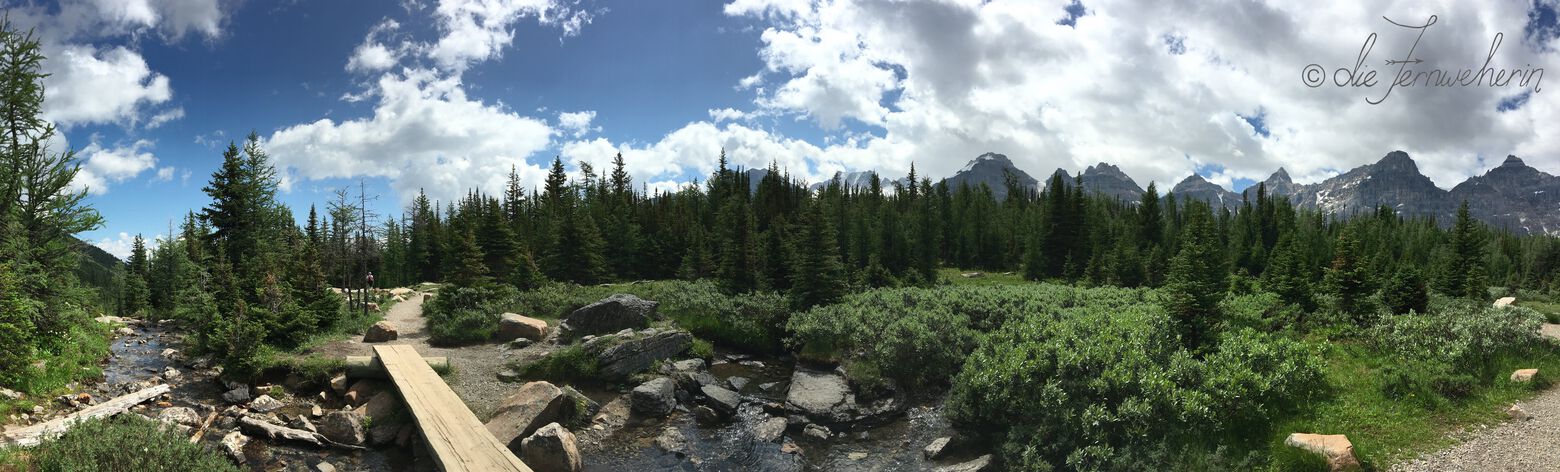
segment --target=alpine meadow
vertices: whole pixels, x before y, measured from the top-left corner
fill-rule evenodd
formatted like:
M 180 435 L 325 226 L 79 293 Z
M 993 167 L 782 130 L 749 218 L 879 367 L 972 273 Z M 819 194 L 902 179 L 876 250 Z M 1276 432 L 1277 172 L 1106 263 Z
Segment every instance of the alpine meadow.
M 613 0 L 427 0 L 347 2 L 0 1 L 0 472 L 315 471 L 1335 471 L 1560 470 L 1560 275 L 1560 145 L 1551 129 L 1560 113 L 1540 74 L 1560 59 L 1560 6 L 1549 0 L 1342 3 L 1005 0 L 629 2 Z M 1439 83 L 1394 78 L 1462 70 L 1523 80 Z

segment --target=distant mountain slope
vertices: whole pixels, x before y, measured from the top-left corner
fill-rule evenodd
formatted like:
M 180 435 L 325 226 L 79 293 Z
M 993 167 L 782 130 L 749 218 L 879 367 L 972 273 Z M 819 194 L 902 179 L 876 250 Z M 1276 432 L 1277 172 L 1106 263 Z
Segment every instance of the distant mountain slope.
M 1469 202 L 1470 212 L 1490 224 L 1519 232 L 1530 232 L 1560 234 L 1560 178 L 1528 166 L 1517 156 L 1508 156 L 1501 165 L 1480 176 L 1472 177 L 1451 189 L 1450 200 L 1455 205 L 1464 200 Z
M 1372 212 L 1380 206 L 1386 206 L 1405 216 L 1447 216 L 1455 209 L 1446 191 L 1439 188 L 1427 177 L 1420 173 L 1416 164 L 1404 151 L 1393 151 L 1375 163 L 1359 167 L 1306 188 L 1295 201 L 1299 205 L 1347 217 Z
M 1008 157 L 1002 154 L 988 152 L 977 157 L 969 162 L 959 171 L 945 180 L 950 188 L 957 189 L 962 183 L 975 187 L 983 183 L 989 186 L 997 200 L 1004 200 L 1007 194 L 1006 175 L 1011 172 L 1018 180 L 1019 185 L 1024 188 L 1033 189 L 1038 189 L 1041 183 L 1022 170 L 1017 168 Z
M 1208 203 L 1214 208 L 1229 208 L 1233 209 L 1239 207 L 1243 200 L 1241 195 L 1208 181 L 1198 174 L 1194 173 L 1174 186 L 1171 192 L 1179 199 L 1191 199 L 1200 200 Z
M 1078 180 L 1087 192 L 1098 193 L 1125 203 L 1135 203 L 1141 200 L 1144 189 L 1128 176 L 1117 166 L 1103 162 L 1087 168 L 1080 175 Z

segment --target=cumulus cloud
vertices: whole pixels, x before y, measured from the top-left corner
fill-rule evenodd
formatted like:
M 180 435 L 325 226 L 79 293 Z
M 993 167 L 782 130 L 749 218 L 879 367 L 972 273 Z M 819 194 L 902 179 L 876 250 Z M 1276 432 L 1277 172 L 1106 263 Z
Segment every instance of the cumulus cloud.
M 1300 74 L 1304 65 L 1321 62 L 1332 68 L 1349 66 L 1369 33 L 1380 33 L 1372 63 L 1406 52 L 1415 35 L 1381 20 L 1382 16 L 1419 23 L 1433 13 L 1441 18 L 1415 50 L 1427 67 L 1454 69 L 1480 66 L 1494 36 L 1504 31 L 1507 40 L 1491 64 L 1554 68 L 1556 56 L 1519 43 L 1531 4 L 1525 1 L 1340 3 L 1326 9 L 1289 2 L 1141 2 L 1106 0 L 1086 3 L 1088 14 L 1067 25 L 1057 24 L 1068 1 L 738 0 L 726 5 L 725 13 L 762 23 L 761 70 L 736 85 L 755 91 L 754 103 L 767 112 L 814 120 L 827 130 L 853 120 L 882 131 L 827 145 L 824 155 L 843 164 L 903 173 L 910 160 L 932 175 L 946 175 L 985 150 L 1003 152 L 1032 173 L 1062 167 L 1075 170 L 1101 160 L 1117 163 L 1139 180 L 1172 184 L 1201 164 L 1223 164 L 1219 180 L 1261 179 L 1281 165 L 1304 182 L 1376 160 L 1393 149 L 1407 150 L 1435 182 L 1448 187 L 1479 170 L 1475 156 L 1514 153 L 1540 156 L 1555 172 L 1557 133 L 1537 124 L 1555 122 L 1557 102 L 1537 92 L 1520 108 L 1500 112 L 1498 104 L 1521 89 L 1493 87 L 1400 90 L 1380 105 L 1367 104 L 1364 90 L 1304 86 Z M 1268 132 L 1260 134 L 1243 118 L 1261 111 Z
M 356 47 L 346 67 L 349 72 L 374 72 L 386 70 L 397 64 L 403 52 L 399 49 L 393 50 L 383 42 L 397 31 L 401 25 L 393 19 L 385 19 L 373 28 L 366 36 L 363 43 Z
M 156 167 L 157 159 L 148 149 L 153 144 L 146 140 L 139 140 L 129 145 L 108 147 L 94 141 L 77 154 L 82 163 L 79 171 L 71 186 L 75 191 L 84 189 L 89 193 L 95 195 L 103 195 L 108 193 L 111 184 L 124 182 Z M 166 168 L 157 173 L 158 178 L 164 180 L 171 178 L 172 168 Z M 168 177 L 162 176 L 165 170 Z
M 512 165 L 530 183 L 540 182 L 545 173 L 540 167 L 525 163 L 525 158 L 547 147 L 553 132 L 546 122 L 468 98 L 457 77 L 448 77 L 428 69 L 414 69 L 402 74 L 384 74 L 374 86 L 378 101 L 371 116 L 338 122 L 328 119 L 287 127 L 272 134 L 265 143 L 278 164 L 291 170 L 283 176 L 287 185 L 298 178 L 313 179 L 366 176 L 388 177 L 404 200 L 423 188 L 437 198 L 451 200 L 472 187 L 495 192 L 501 189 Z
M 52 75 L 44 79 L 46 94 L 43 113 L 45 117 L 64 126 L 83 123 L 112 122 L 134 123 L 146 106 L 167 102 L 172 94 L 167 77 L 151 70 L 139 54 L 123 47 L 114 47 L 99 49 L 85 45 L 69 45 L 57 50 L 44 65 L 44 72 Z
M 503 50 L 513 42 L 513 24 L 524 18 L 535 17 L 541 24 L 561 26 L 564 36 L 577 35 L 581 28 L 593 20 L 592 12 L 572 8 L 572 4 L 554 0 L 441 0 L 435 11 L 442 36 L 428 48 L 428 55 L 443 68 L 449 70 L 462 70 L 472 63 L 500 57 Z
M 578 137 L 582 136 L 587 133 L 595 131 L 600 131 L 600 127 L 591 127 L 592 122 L 596 116 L 596 112 L 592 110 L 575 112 L 565 112 L 559 113 L 558 122 L 558 127 L 565 131 L 572 133 L 573 136 Z

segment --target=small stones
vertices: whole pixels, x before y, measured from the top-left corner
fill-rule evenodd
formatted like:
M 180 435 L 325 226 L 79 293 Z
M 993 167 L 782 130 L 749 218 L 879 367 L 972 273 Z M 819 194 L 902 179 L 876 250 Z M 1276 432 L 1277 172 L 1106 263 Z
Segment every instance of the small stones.
M 332 463 L 328 462 L 320 462 L 314 466 L 313 470 L 316 472 L 335 472 L 338 470 Z
M 249 403 L 249 410 L 259 413 L 267 413 L 275 411 L 286 405 L 268 395 L 261 395 Z
M 1516 383 L 1523 383 L 1530 382 L 1535 378 L 1538 373 L 1538 369 L 1531 368 L 1529 369 L 1520 369 L 1513 372 L 1510 377 L 1510 381 Z
M 170 407 L 162 410 L 158 415 L 157 419 L 166 422 L 174 424 L 179 424 L 187 426 L 196 426 L 200 424 L 200 418 L 193 409 L 186 407 Z

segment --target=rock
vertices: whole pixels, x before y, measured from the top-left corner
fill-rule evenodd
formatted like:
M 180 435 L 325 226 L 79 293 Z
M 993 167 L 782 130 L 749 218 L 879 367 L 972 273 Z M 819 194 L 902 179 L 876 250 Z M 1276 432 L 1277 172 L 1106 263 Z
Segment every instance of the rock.
M 355 410 L 364 414 L 367 418 L 376 419 L 384 419 L 392 417 L 398 412 L 402 410 L 402 404 L 395 393 L 388 391 L 381 391 L 373 396 L 370 400 Z
M 317 426 L 320 434 L 333 442 L 350 445 L 363 445 L 367 440 L 363 425 L 364 416 L 357 411 L 334 411 L 324 416 Z
M 1538 373 L 1538 369 L 1520 369 L 1513 372 L 1510 377 L 1510 382 L 1523 383 L 1532 381 Z
M 496 376 L 499 381 L 510 383 L 514 383 L 523 380 L 521 374 L 512 370 L 504 370 L 497 373 Z
M 317 418 L 323 416 L 323 409 L 318 405 L 312 405 L 311 407 L 310 416 Z
M 532 345 L 536 342 L 526 338 L 516 338 L 518 339 L 511 340 L 508 345 L 510 349 L 523 349 Z
M 549 328 L 546 321 L 513 313 L 504 313 L 501 317 L 498 333 L 498 339 L 501 343 L 517 339 L 528 339 L 534 341 L 540 341 L 546 338 Z
M 406 447 L 411 444 L 411 440 L 417 429 L 414 424 L 407 424 L 402 425 L 396 436 L 395 444 L 400 447 Z
M 727 379 L 727 383 L 731 385 L 732 389 L 740 392 L 746 385 L 750 383 L 750 379 L 739 376 L 734 376 Z
M 11 400 L 17 400 L 22 398 L 22 394 L 12 390 L 0 387 L 0 398 Z
M 1493 304 L 1494 307 L 1499 307 L 1509 306 L 1516 302 L 1516 297 L 1511 297 L 1507 297 L 1499 298 Z
M 173 360 L 179 357 L 181 355 L 177 349 L 169 348 L 165 348 L 160 354 L 162 358 Z
M 285 406 L 283 403 L 267 395 L 261 395 L 250 402 L 249 407 L 250 410 L 258 413 L 268 413 L 279 409 Z
M 388 293 L 394 296 L 404 297 L 413 293 L 412 289 L 404 287 L 389 289 Z
M 377 447 L 388 445 L 395 441 L 397 435 L 400 431 L 402 424 L 386 421 L 382 422 L 374 422 L 368 433 L 370 444 Z
M 317 433 L 318 431 L 317 427 L 306 417 L 300 416 L 294 416 L 288 421 L 288 425 L 293 428 Z
M 1286 438 L 1285 444 L 1320 455 L 1327 463 L 1330 471 L 1359 470 L 1362 466 L 1354 455 L 1352 444 L 1345 435 L 1331 435 L 1300 433 L 1293 433 Z
M 371 311 L 378 311 L 380 307 L 377 303 L 371 302 L 370 302 L 365 305 L 367 305 L 367 309 Z
M 347 391 L 347 378 L 344 372 L 334 375 L 330 380 L 330 388 L 338 395 L 344 395 Z
M 969 272 L 965 273 L 961 273 L 961 277 L 966 278 L 980 278 L 984 277 L 984 274 L 980 272 Z
M 799 454 L 801 451 L 801 447 L 793 442 L 788 441 L 782 444 L 780 451 L 784 454 Z
M 348 389 L 344 395 L 346 403 L 355 407 L 365 403 L 378 393 L 384 389 L 382 383 L 376 380 L 370 379 L 364 379 L 356 382 Z
M 868 457 L 868 454 L 864 452 L 852 452 L 847 454 L 847 459 L 854 461 L 859 461 L 864 459 Z
M 177 369 L 173 367 L 166 367 L 162 373 L 162 377 L 166 380 L 175 380 L 181 377 L 182 373 Z
M 126 327 L 122 327 L 115 330 L 115 334 L 122 336 L 131 336 L 135 334 L 134 330 L 130 328 Z
M 778 386 L 779 382 L 765 382 L 767 383 L 762 383 L 758 385 L 759 389 L 765 391 L 769 391 Z
M 948 446 L 951 440 L 951 437 L 941 437 L 936 439 L 922 449 L 923 455 L 927 460 L 938 460 L 945 456 L 949 450 Z
M 197 426 L 202 423 L 199 416 L 193 409 L 186 407 L 170 407 L 162 410 L 158 415 L 157 419 L 165 422 L 189 426 Z
M 578 472 L 584 469 L 574 434 L 555 422 L 544 426 L 521 442 L 521 459 L 528 466 L 537 472 Z
M 708 405 L 723 415 L 731 415 L 735 413 L 740 402 L 740 396 L 735 392 L 718 386 L 708 385 L 701 388 L 708 401 Z
M 936 468 L 933 472 L 982 472 L 991 469 L 993 458 L 989 453 L 970 461 L 952 465 Z
M 658 448 L 665 452 L 677 454 L 681 456 L 686 453 L 687 443 L 686 438 L 678 428 L 672 426 L 668 426 L 663 429 L 661 434 L 655 438 L 654 443 Z
M 1507 415 L 1512 419 L 1520 421 L 1531 419 L 1531 417 L 1520 405 L 1514 404 L 1506 410 Z
M 652 417 L 663 417 L 669 414 L 676 405 L 675 394 L 675 386 L 671 379 L 664 377 L 658 377 L 642 384 L 633 389 L 630 395 L 630 401 L 633 412 Z
M 246 458 L 243 450 L 248 443 L 250 439 L 242 433 L 237 431 L 233 431 L 224 436 L 221 441 L 221 446 L 225 453 L 237 463 L 241 465 L 246 463 Z
M 570 338 L 616 332 L 625 329 L 638 329 L 646 327 L 655 316 L 659 302 L 643 300 L 634 295 L 624 294 L 617 294 L 578 309 L 568 315 L 559 325 L 563 334 Z
M 845 422 L 850 419 L 850 410 L 854 409 L 854 400 L 845 377 L 833 372 L 825 372 L 797 369 L 793 374 L 786 400 L 786 407 L 815 419 L 836 423 Z
M 597 356 L 600 374 L 608 378 L 620 379 L 650 369 L 655 363 L 681 354 L 691 348 L 693 337 L 689 332 L 678 330 L 659 332 L 646 336 L 631 339 L 604 349 Z
M 594 400 L 570 386 L 565 386 L 560 389 L 573 403 L 576 410 L 583 407 L 583 411 L 573 411 L 576 415 L 593 416 L 601 410 L 601 405 Z
M 783 418 L 775 417 L 771 417 L 755 425 L 752 432 L 755 439 L 762 442 L 774 442 L 780 439 L 783 435 L 787 426 L 787 421 Z
M 249 401 L 251 397 L 247 386 L 242 386 L 228 391 L 222 394 L 222 398 L 227 402 L 231 404 L 239 404 Z
M 722 415 L 708 406 L 700 405 L 691 410 L 697 421 L 701 424 L 710 425 L 719 423 L 722 419 Z
M 684 371 L 691 372 L 704 370 L 706 365 L 705 361 L 702 359 L 687 359 L 673 363 L 672 366 L 675 371 Z
M 486 424 L 488 431 L 502 443 L 514 450 L 518 450 L 523 440 L 549 423 L 566 421 L 574 415 L 575 403 L 561 389 L 550 383 L 542 380 L 525 384 L 499 404 L 492 417 Z
M 832 432 L 826 427 L 816 424 L 807 424 L 803 429 L 803 435 L 821 440 L 826 440 L 832 437 Z
M 337 472 L 338 469 L 330 462 L 320 462 L 314 466 L 313 470 L 316 472 Z
M 386 320 L 382 320 L 373 324 L 364 335 L 363 342 L 368 343 L 374 343 L 390 341 L 398 338 L 398 327 L 393 323 Z

